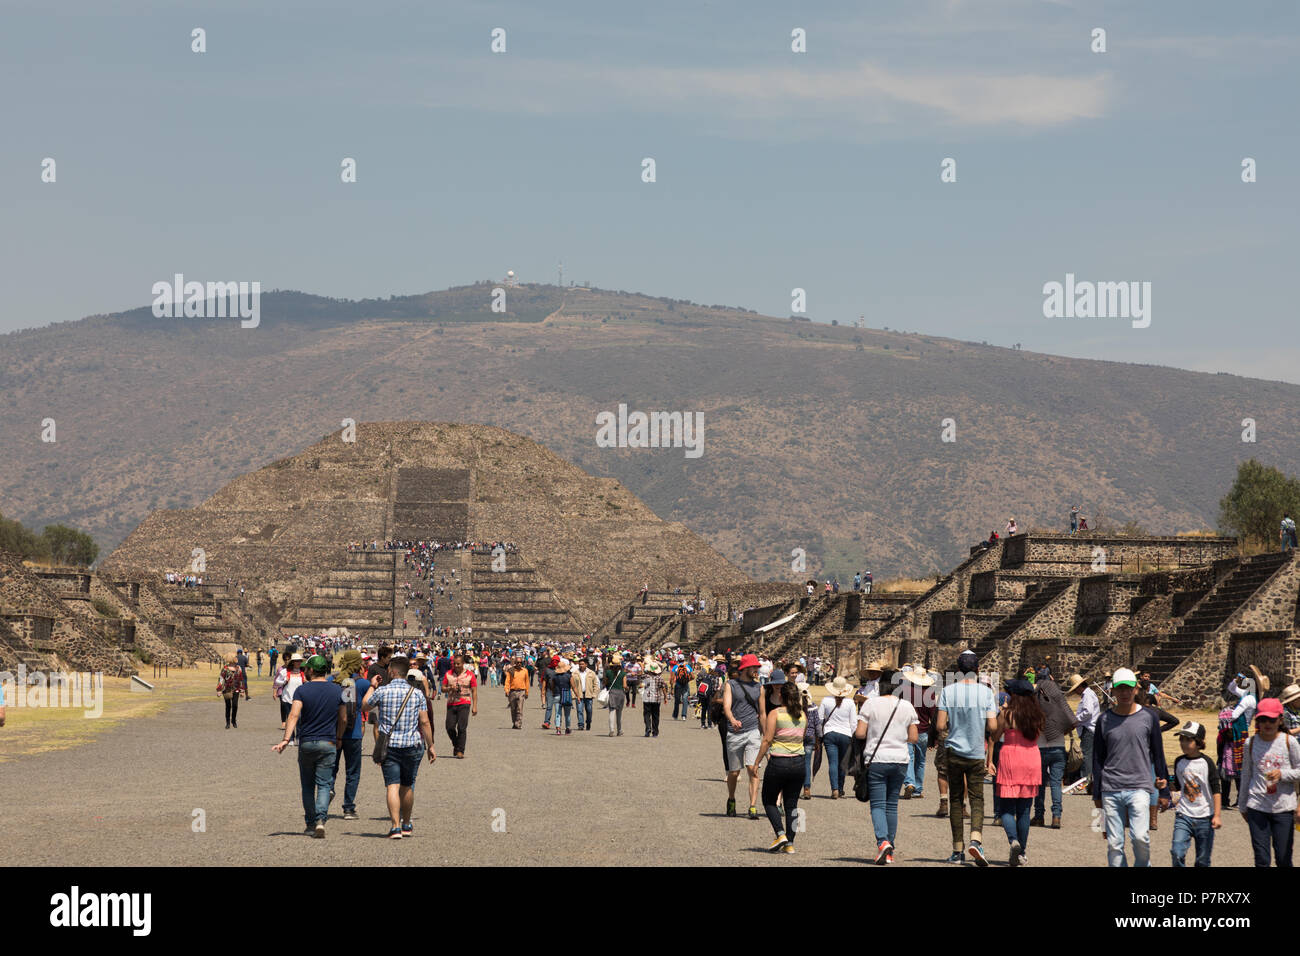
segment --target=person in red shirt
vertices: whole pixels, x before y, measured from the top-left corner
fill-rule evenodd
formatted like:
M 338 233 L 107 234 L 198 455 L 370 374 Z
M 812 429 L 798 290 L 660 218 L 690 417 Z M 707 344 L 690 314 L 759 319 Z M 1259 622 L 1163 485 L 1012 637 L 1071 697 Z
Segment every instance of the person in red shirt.
M 442 690 L 447 700 L 446 722 L 445 727 L 453 746 L 453 757 L 464 759 L 469 717 L 477 715 L 477 698 L 478 680 L 474 670 L 467 667 L 465 656 L 462 652 L 454 657 L 452 667 L 443 678 Z

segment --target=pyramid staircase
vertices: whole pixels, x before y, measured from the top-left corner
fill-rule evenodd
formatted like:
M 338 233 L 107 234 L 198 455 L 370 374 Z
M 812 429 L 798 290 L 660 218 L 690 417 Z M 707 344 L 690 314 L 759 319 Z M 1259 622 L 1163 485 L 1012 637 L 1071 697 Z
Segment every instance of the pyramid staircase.
M 505 554 L 505 570 L 493 570 L 493 556 L 489 550 L 474 551 L 470 557 L 468 588 L 463 593 L 468 596 L 470 620 L 475 636 L 502 639 L 508 627 L 511 638 L 534 639 L 566 643 L 579 641 L 585 633 L 542 578 L 536 568 L 526 564 L 524 556 L 517 552 Z
M 678 616 L 683 600 L 699 600 L 699 589 L 690 592 L 678 593 L 666 590 L 649 590 L 646 595 L 646 603 L 642 603 L 640 594 L 621 608 L 593 634 L 597 641 L 613 642 L 622 646 L 641 647 L 649 637 L 650 629 L 659 626 L 665 616 Z
M 381 641 L 391 637 L 394 623 L 395 576 L 398 553 L 385 551 L 373 552 L 345 552 L 343 565 L 331 569 L 323 582 L 314 586 L 310 595 L 279 622 L 278 630 L 296 633 L 318 633 L 331 628 L 347 628 L 349 633 L 370 641 Z
M 1015 612 L 1009 615 L 976 643 L 972 648 L 981 660 L 995 649 L 999 641 L 1009 637 L 1069 588 L 1075 579 L 1064 578 L 1044 581 L 1026 599 Z
M 761 644 L 765 655 L 773 660 L 779 660 L 788 653 L 810 634 L 817 625 L 823 621 L 832 610 L 842 606 L 842 599 L 845 595 L 833 594 L 827 595 L 823 594 L 814 599 L 798 618 L 779 629 L 775 634 L 770 634 Z
M 1168 638 L 1159 641 L 1153 650 L 1134 668 L 1139 672 L 1150 672 L 1152 680 L 1158 684 L 1165 681 L 1198 649 L 1244 604 L 1293 557 L 1293 551 L 1257 555 L 1243 560 L 1234 571 L 1217 584 L 1190 612 Z
M 49 670 L 54 666 L 53 661 L 46 655 L 37 652 L 27 639 L 9 626 L 4 620 L 0 618 L 0 645 L 4 645 L 18 662 L 23 665 L 29 673 Z

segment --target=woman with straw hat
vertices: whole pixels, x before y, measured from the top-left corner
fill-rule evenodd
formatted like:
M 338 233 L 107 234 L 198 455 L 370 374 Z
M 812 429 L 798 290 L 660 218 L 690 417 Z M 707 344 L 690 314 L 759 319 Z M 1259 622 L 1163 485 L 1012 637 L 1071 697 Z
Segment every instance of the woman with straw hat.
M 1300 684 L 1291 684 L 1284 688 L 1280 695 L 1280 699 L 1284 707 L 1283 716 L 1285 732 L 1293 736 L 1300 732 Z
M 853 734 L 856 730 L 856 711 L 851 700 L 855 690 L 853 683 L 840 674 L 825 686 L 827 696 L 821 703 L 820 714 L 823 731 L 823 740 L 828 760 L 832 799 L 839 799 L 842 795 Z

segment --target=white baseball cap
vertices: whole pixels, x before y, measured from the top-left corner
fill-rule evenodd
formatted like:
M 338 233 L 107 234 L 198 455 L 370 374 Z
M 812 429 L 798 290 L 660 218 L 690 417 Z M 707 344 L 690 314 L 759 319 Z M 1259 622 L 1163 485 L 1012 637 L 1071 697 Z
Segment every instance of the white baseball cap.
M 1111 678 L 1112 687 L 1124 686 L 1124 685 L 1136 687 L 1138 682 L 1136 674 L 1131 670 L 1127 668 L 1119 668 L 1113 674 Z

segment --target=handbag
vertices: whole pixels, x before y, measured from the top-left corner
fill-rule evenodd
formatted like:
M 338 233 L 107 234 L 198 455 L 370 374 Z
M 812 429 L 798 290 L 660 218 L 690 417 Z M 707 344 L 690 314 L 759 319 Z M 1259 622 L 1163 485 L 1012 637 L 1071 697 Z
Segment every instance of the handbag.
M 608 707 L 609 692 L 608 688 L 602 688 L 596 698 L 597 702 L 604 707 Z
M 1070 739 L 1066 756 L 1065 771 L 1068 774 L 1072 774 L 1078 771 L 1082 767 L 1083 757 L 1081 746 L 1076 734 L 1072 733 Z
M 373 763 L 382 764 L 385 759 L 391 734 L 386 731 L 379 731 L 375 747 L 372 755 Z M 412 683 L 393 721 L 394 728 L 400 719 L 401 715 L 415 688 Z
M 870 768 L 886 733 L 898 708 L 901 698 L 896 697 L 894 706 L 869 759 L 863 764 L 855 779 L 854 792 L 855 798 L 861 802 L 869 802 L 868 776 Z

